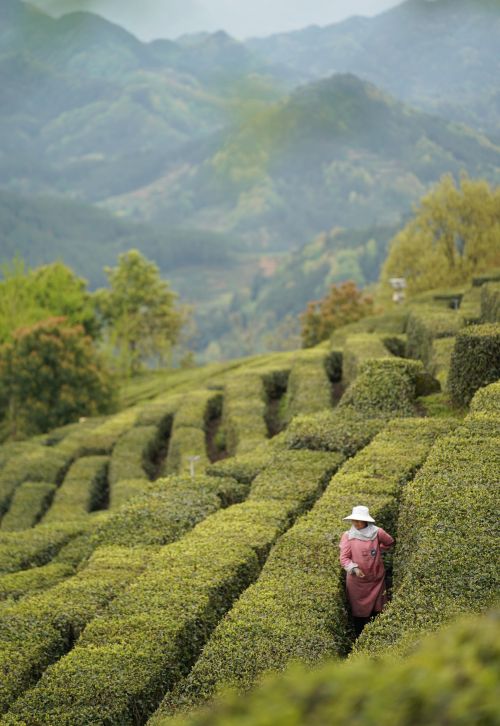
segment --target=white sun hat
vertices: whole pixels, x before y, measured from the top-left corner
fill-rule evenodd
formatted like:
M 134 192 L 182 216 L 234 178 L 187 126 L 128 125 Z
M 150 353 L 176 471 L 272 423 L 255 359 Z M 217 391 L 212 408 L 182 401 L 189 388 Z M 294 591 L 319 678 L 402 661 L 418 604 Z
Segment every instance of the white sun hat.
M 368 507 L 360 505 L 353 507 L 352 514 L 342 519 L 347 520 L 355 520 L 369 522 L 375 522 L 375 520 L 370 516 Z

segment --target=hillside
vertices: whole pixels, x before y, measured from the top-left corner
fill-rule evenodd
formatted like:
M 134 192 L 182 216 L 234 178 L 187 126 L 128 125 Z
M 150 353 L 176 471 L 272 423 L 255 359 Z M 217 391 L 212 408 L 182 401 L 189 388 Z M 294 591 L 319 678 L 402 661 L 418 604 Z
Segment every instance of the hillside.
M 239 127 L 222 135 L 216 149 L 193 157 L 187 165 L 183 159 L 168 165 L 162 177 L 138 193 L 123 195 L 107 201 L 106 206 L 116 211 L 131 210 L 152 221 L 176 223 L 188 213 L 194 224 L 236 234 L 258 248 L 265 250 L 289 249 L 305 243 L 318 234 L 335 226 L 351 228 L 395 224 L 444 172 L 458 174 L 462 171 L 497 181 L 500 167 L 500 147 L 471 131 L 409 108 L 367 83 L 351 75 L 340 75 L 299 88 L 286 100 L 264 110 Z
M 498 39 L 500 32 L 500 12 L 497 0 L 407 0 L 400 5 L 372 18 L 353 17 L 341 23 L 322 28 L 313 26 L 304 30 L 248 41 L 247 47 L 270 62 L 282 64 L 294 72 L 297 81 L 311 80 L 337 73 L 353 73 L 371 82 L 413 106 L 474 127 L 500 140 L 500 99 L 497 80 L 499 75 Z
M 79 202 L 53 197 L 42 197 L 32 198 L 0 190 L 0 264 L 11 262 L 16 256 L 22 258 L 29 266 L 34 267 L 61 259 L 80 275 L 87 279 L 92 289 L 105 284 L 104 266 L 115 266 L 119 254 L 136 248 L 150 259 L 154 259 L 166 276 L 178 268 L 188 269 L 193 264 L 202 265 L 209 270 L 214 267 L 220 271 L 231 269 L 238 260 L 239 249 L 237 240 L 225 238 L 222 234 L 201 231 L 187 227 L 181 228 L 157 229 L 146 224 L 135 223 L 119 218 L 101 209 Z
M 330 342 L 311 350 L 261 356 L 184 371 L 159 372 L 124 392 L 124 409 L 111 416 L 74 423 L 35 439 L 0 446 L 0 669 L 0 712 L 5 725 L 167 724 L 173 714 L 184 715 L 187 723 L 238 723 L 248 708 L 247 723 L 270 723 L 273 702 L 288 698 L 297 724 L 306 724 L 312 710 L 345 724 L 355 700 L 364 715 L 367 681 L 377 709 L 397 702 L 399 725 L 452 723 L 458 712 L 463 723 L 478 723 L 476 714 L 494 713 L 489 695 L 498 654 L 498 617 L 484 615 L 498 597 L 498 573 L 491 540 L 498 504 L 497 475 L 500 389 L 498 305 L 499 283 L 478 278 L 471 289 L 427 293 L 409 305 L 338 330 Z M 396 535 L 396 552 L 386 563 L 392 582 L 390 603 L 355 642 L 336 545 L 353 504 L 367 504 L 379 525 Z M 268 683 L 257 707 L 260 692 L 198 719 L 195 710 L 228 684 L 243 692 L 253 688 L 265 672 L 279 672 L 298 659 L 311 673 Z M 337 663 L 312 669 L 333 657 Z M 466 614 L 476 619 L 455 623 Z M 423 718 L 415 720 L 415 702 Z

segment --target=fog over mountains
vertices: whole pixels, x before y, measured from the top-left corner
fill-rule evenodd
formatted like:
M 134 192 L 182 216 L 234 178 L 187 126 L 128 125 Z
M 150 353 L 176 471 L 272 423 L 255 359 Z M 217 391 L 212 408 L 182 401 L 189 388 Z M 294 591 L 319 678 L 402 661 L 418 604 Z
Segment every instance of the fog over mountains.
M 78 12 L 55 19 L 18 0 L 1 0 L 0 19 L 0 208 L 9 210 L 0 222 L 2 261 L 10 259 L 15 249 L 32 265 L 62 257 L 94 285 L 102 283 L 101 265 L 114 263 L 118 251 L 134 245 L 156 260 L 166 277 L 198 307 L 200 352 L 217 340 L 217 356 L 246 352 L 240 345 L 245 329 L 255 328 L 261 286 L 251 282 L 276 267 L 265 259 L 284 259 L 292 250 L 294 255 L 318 235 L 335 229 L 366 230 L 366 235 L 341 235 L 349 263 L 337 265 L 337 278 L 355 277 L 360 284 L 375 280 L 389 237 L 422 194 L 444 173 L 466 173 L 498 183 L 500 175 L 500 56 L 500 8 L 494 0 L 411 0 L 374 18 L 353 18 L 339 24 L 240 42 L 221 32 L 144 43 L 120 27 L 90 13 Z M 262 349 L 264 338 L 282 319 L 286 311 L 270 312 L 251 349 Z M 369 266 L 361 250 L 370 239 L 370 230 L 386 230 L 376 234 L 378 250 Z M 68 200 L 78 205 L 79 233 L 72 229 Z M 84 238 L 89 255 L 80 254 Z M 336 241 L 332 255 L 342 252 Z M 313 294 L 322 288 L 316 279 Z

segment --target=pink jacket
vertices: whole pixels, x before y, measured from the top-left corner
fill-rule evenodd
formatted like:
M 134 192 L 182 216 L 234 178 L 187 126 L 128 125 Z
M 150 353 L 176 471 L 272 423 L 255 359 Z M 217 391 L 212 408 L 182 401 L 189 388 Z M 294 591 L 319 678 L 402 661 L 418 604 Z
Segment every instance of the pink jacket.
M 347 572 L 346 584 L 348 597 L 353 615 L 357 617 L 368 617 L 373 612 L 380 612 L 387 601 L 385 589 L 385 569 L 380 553 L 387 550 L 394 544 L 394 539 L 382 529 L 378 528 L 377 536 L 372 540 L 348 539 L 348 532 L 344 533 L 340 541 L 340 563 Z M 360 578 L 352 574 L 353 567 L 359 567 L 366 577 Z

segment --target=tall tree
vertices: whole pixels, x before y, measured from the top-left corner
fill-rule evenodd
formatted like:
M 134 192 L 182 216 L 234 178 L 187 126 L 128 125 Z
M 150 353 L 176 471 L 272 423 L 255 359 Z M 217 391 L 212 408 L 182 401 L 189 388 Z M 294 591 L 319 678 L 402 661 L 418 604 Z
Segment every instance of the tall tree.
M 373 301 L 371 297 L 363 294 L 353 281 L 347 281 L 337 285 L 332 285 L 330 291 L 322 300 L 309 302 L 306 310 L 300 317 L 302 325 L 301 335 L 303 347 L 311 347 L 329 338 L 333 331 L 337 328 L 365 317 L 373 312 Z
M 0 347 L 0 408 L 3 418 L 3 434 L 8 436 L 31 435 L 44 432 L 84 416 L 107 412 L 112 409 L 114 396 L 112 381 L 94 347 L 92 339 L 86 335 L 82 325 L 71 326 L 65 318 L 52 318 L 15 332 L 12 340 Z
M 137 373 L 144 364 L 166 365 L 173 347 L 179 339 L 180 331 L 185 321 L 186 311 L 175 307 L 176 295 L 170 289 L 168 283 L 161 279 L 159 270 L 155 263 L 148 260 L 136 250 L 132 250 L 119 256 L 118 267 L 105 269 L 110 285 L 110 290 L 101 290 L 96 293 L 96 300 L 111 342 L 119 352 L 123 373 L 128 374 Z
M 86 286 L 86 281 L 76 276 L 72 270 L 62 263 L 58 262 L 29 270 L 21 259 L 15 259 L 9 264 L 5 264 L 0 267 L 0 273 L 3 278 L 0 282 L 0 343 L 11 339 L 14 331 L 51 317 L 66 317 L 71 324 L 82 324 L 86 333 L 95 337 L 99 331 L 93 303 Z
M 465 175 L 457 186 L 450 175 L 442 177 L 440 182 L 428 195 L 423 198 L 412 219 L 393 239 L 387 259 L 382 269 L 381 278 L 384 289 L 388 289 L 390 277 L 406 277 L 408 293 L 412 294 L 439 287 L 458 285 L 469 281 L 472 275 L 500 265 L 500 187 L 492 188 L 486 181 L 469 179 Z

